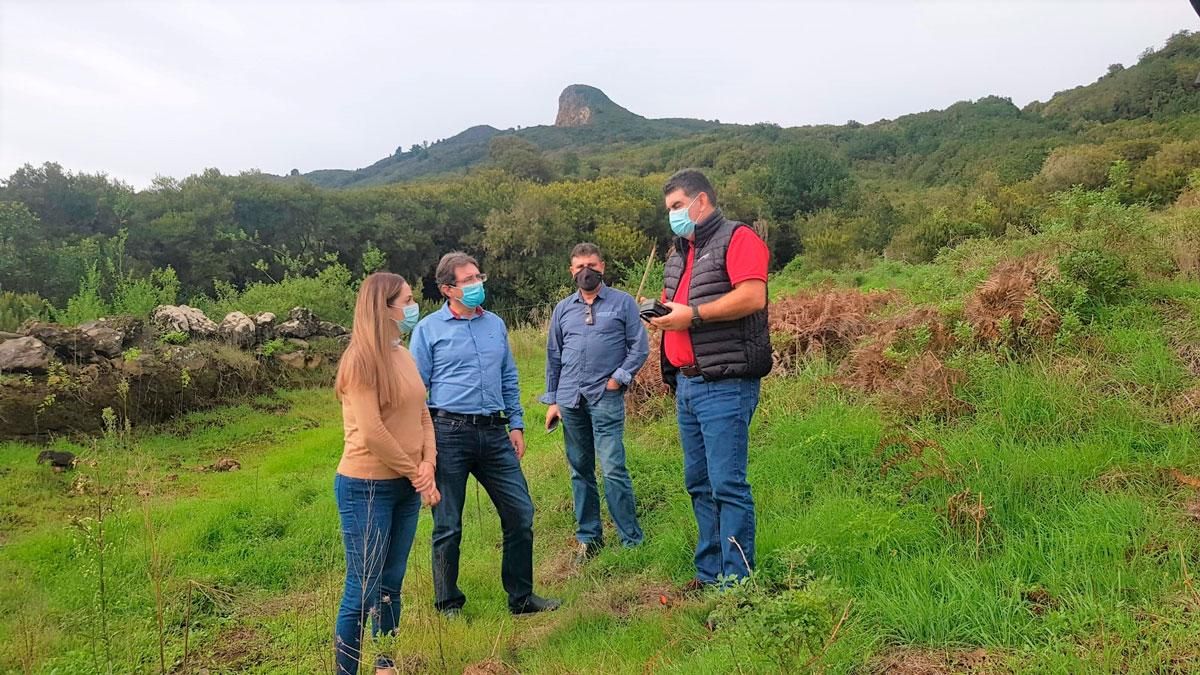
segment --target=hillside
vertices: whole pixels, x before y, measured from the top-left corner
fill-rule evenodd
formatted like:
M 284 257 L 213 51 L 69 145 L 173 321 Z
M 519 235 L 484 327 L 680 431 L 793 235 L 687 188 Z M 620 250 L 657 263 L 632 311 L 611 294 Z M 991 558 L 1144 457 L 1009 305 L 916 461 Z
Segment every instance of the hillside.
M 576 152 L 595 152 L 615 144 L 634 144 L 681 137 L 721 128 L 719 124 L 698 120 L 676 119 L 650 119 L 637 115 L 614 103 L 599 89 L 584 85 L 570 85 L 562 92 L 554 125 L 502 131 L 487 125 L 476 126 L 447 139 L 440 140 L 425 147 L 415 145 L 362 169 L 352 170 L 320 170 L 304 174 L 304 178 L 316 185 L 337 188 L 371 186 L 460 171 L 487 160 L 489 142 L 495 135 L 510 134 L 530 141 L 545 151 L 568 148 Z

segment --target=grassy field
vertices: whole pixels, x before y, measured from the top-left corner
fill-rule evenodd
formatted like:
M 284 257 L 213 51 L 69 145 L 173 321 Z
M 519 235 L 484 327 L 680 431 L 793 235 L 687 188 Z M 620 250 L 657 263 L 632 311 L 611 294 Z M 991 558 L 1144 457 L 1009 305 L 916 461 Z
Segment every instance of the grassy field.
M 750 475 L 758 504 L 760 575 L 722 596 L 681 597 L 675 588 L 690 578 L 694 525 L 683 485 L 678 437 L 670 416 L 630 419 L 629 462 L 648 541 L 633 551 L 612 545 L 583 570 L 570 564 L 573 518 L 561 436 L 531 430 L 525 467 L 537 509 L 535 536 L 538 591 L 567 599 L 560 612 L 517 620 L 507 615 L 499 575 L 500 529 L 494 510 L 473 488 L 464 517 L 463 588 L 470 598 L 463 619 L 447 621 L 431 610 L 429 514 L 423 513 L 404 591 L 405 613 L 397 648 L 407 672 L 498 672 L 551 673 L 902 672 L 1200 672 L 1200 559 L 1200 400 L 1200 285 L 1195 280 L 1165 277 L 1142 284 L 1130 298 L 1105 304 L 1074 335 L 1024 351 L 961 347 L 946 362 L 967 374 L 956 393 L 963 406 L 950 416 L 905 416 L 836 382 L 833 360 L 818 357 L 766 382 L 752 431 Z M 163 428 L 116 433 L 88 444 L 54 443 L 81 456 L 79 469 L 59 475 L 33 463 L 39 448 L 17 443 L 0 445 L 0 666 L 6 672 L 189 672 L 310 673 L 328 670 L 332 624 L 344 569 L 331 483 L 341 440 L 339 409 L 330 390 L 289 390 L 245 404 L 191 415 Z M 970 244 L 925 267 L 883 263 L 865 272 L 811 276 L 792 270 L 774 282 L 777 293 L 831 282 L 852 288 L 898 288 L 909 301 L 960 311 L 963 298 L 1000 258 L 1055 246 L 1053 232 L 1017 241 Z M 512 334 L 530 425 L 542 416 L 542 334 L 526 329 Z M 224 456 L 240 461 L 241 470 L 226 473 L 200 470 Z

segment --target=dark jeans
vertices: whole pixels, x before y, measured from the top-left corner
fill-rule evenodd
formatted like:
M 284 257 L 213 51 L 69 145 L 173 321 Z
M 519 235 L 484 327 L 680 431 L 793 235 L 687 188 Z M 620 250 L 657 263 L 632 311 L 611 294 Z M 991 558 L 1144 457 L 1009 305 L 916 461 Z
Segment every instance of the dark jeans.
M 401 588 L 421 506 L 421 499 L 408 479 L 370 480 L 353 478 L 335 474 L 334 488 L 345 548 L 347 570 L 343 596 L 335 624 L 335 661 L 337 674 L 358 674 L 361 655 L 361 640 L 367 617 L 371 618 L 373 636 L 393 637 L 401 614 Z M 382 653 L 375 658 L 375 668 L 394 667 L 392 658 Z
M 571 473 L 574 508 L 578 526 L 576 536 L 581 543 L 599 543 L 603 541 L 598 488 L 595 473 L 596 459 L 600 461 L 607 505 L 623 544 L 634 547 L 642 542 L 643 534 L 636 517 L 636 508 L 632 482 L 625 464 L 626 455 L 623 440 L 625 411 L 623 391 L 607 389 L 598 403 L 593 405 L 584 400 L 575 408 L 560 406 L 567 458 Z
M 755 564 L 755 509 L 750 487 L 747 481 L 748 429 L 759 398 L 760 380 L 737 378 L 707 382 L 700 378 L 689 378 L 679 374 L 677 378 L 676 407 L 684 458 L 685 486 L 691 497 L 699 534 L 694 558 L 698 581 L 714 583 L 722 576 L 745 577 Z
M 500 517 L 503 534 L 503 550 L 501 573 L 510 608 L 523 606 L 533 590 L 533 506 L 526 481 L 512 444 L 504 428 L 500 426 L 477 426 L 461 421 L 434 417 L 438 453 L 436 471 L 436 481 L 442 500 L 433 510 L 434 522 L 432 556 L 435 605 L 440 610 L 462 607 L 467 599 L 458 586 L 462 521 L 468 475 L 474 475 L 491 499 Z

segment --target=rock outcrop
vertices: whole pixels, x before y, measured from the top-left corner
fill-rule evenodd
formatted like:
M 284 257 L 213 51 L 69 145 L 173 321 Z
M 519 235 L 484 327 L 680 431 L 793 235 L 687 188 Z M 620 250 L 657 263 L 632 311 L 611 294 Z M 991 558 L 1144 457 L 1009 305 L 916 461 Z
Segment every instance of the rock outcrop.
M 22 333 L 39 341 L 54 352 L 55 356 L 67 363 L 89 363 L 97 360 L 97 344 L 95 338 L 80 328 L 42 322 L 31 322 L 22 327 Z
M 555 126 L 567 128 L 589 126 L 601 121 L 610 121 L 622 118 L 641 119 L 641 117 L 616 104 L 599 89 L 586 85 L 576 84 L 566 87 L 560 94 Z
M 167 305 L 156 307 L 151 316 L 151 320 L 155 325 L 168 332 L 180 332 L 192 337 L 205 338 L 215 336 L 218 326 L 200 310 L 186 305 L 175 306 Z
M 14 372 L 41 373 L 47 370 L 54 352 L 37 338 L 25 336 L 6 340 L 0 344 L 0 372 Z
M 254 320 L 243 312 L 235 311 L 227 314 L 217 328 L 217 335 L 229 343 L 243 349 L 247 349 L 253 346 L 257 340 L 257 326 Z

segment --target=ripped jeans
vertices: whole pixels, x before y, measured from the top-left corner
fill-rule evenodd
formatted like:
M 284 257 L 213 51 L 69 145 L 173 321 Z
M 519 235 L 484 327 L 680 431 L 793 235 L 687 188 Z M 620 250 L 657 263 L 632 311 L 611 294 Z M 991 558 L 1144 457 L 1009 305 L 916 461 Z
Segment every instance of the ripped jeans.
M 334 488 L 345 548 L 347 569 L 343 596 L 336 620 L 334 640 L 336 671 L 338 675 L 359 673 L 363 630 L 369 616 L 372 635 L 376 641 L 375 668 L 394 668 L 394 660 L 390 653 L 401 611 L 401 589 L 421 507 L 421 499 L 407 478 L 375 480 L 353 478 L 336 474 Z

